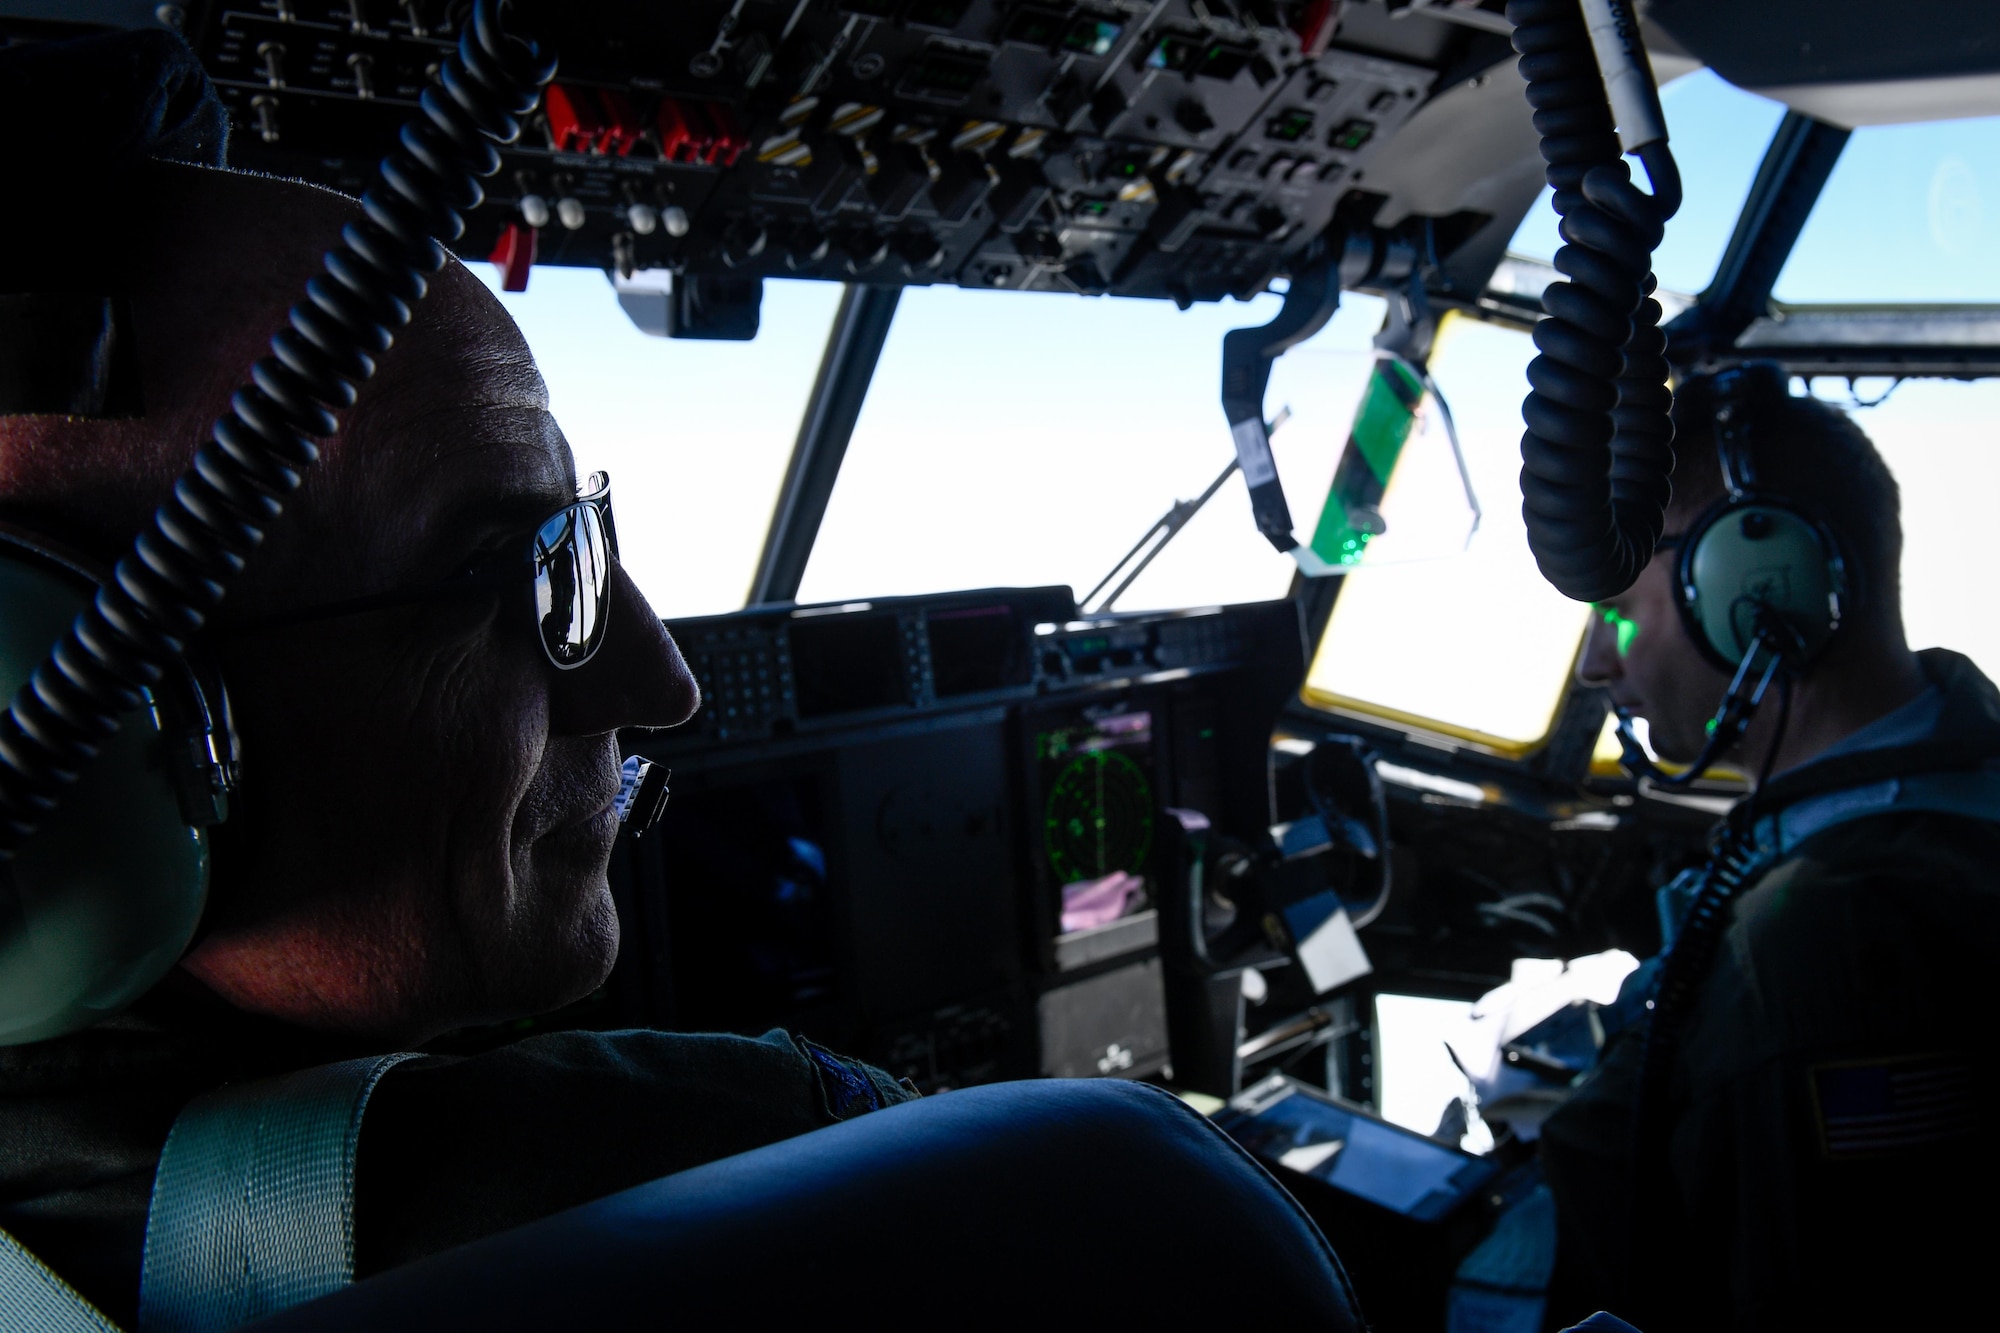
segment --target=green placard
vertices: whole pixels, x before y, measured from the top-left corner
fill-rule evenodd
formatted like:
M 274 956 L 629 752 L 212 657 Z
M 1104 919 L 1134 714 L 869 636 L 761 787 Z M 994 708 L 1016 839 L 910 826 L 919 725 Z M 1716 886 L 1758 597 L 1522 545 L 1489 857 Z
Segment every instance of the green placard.
M 1405 363 L 1384 358 L 1376 362 L 1359 405 L 1312 540 L 1311 549 L 1328 564 L 1353 565 L 1360 562 L 1370 539 L 1384 531 L 1379 506 L 1389 479 L 1408 440 L 1425 389 L 1421 380 Z

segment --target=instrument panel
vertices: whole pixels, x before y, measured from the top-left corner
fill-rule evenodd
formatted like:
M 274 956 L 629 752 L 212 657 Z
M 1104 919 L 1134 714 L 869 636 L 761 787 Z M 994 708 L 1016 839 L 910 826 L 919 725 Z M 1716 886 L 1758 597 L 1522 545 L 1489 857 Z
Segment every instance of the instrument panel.
M 686 727 L 631 737 L 630 749 L 672 769 L 673 796 L 656 831 L 621 841 L 612 876 L 627 941 L 611 986 L 620 1021 L 694 1030 L 792 1029 L 865 1057 L 930 1089 L 1001 1077 L 1163 1073 L 1171 1058 L 1159 893 L 1174 879 L 1168 823 L 1187 812 L 1252 836 L 1268 822 L 1268 736 L 1305 663 L 1298 609 L 1288 602 L 1174 613 L 1079 617 L 1069 589 L 1030 587 L 806 607 L 777 606 L 668 625 L 703 685 L 702 708 Z
M 1238 621 L 1219 607 L 1151 616 L 1080 618 L 1069 588 L 995 590 L 758 610 L 669 624 L 702 690 L 703 707 L 676 735 L 678 745 L 741 744 L 917 715 L 962 704 L 1002 701 L 1164 671 L 1203 669 L 1237 659 L 1246 647 Z

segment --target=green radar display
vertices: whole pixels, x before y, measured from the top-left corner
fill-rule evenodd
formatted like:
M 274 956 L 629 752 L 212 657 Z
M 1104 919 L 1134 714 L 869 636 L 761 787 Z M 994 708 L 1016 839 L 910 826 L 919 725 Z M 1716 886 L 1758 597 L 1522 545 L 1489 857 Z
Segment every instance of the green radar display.
M 1095 879 L 1120 871 L 1140 873 L 1151 846 L 1154 816 L 1151 788 L 1143 767 L 1118 749 L 1091 746 L 1074 749 L 1061 763 L 1047 789 L 1045 843 L 1049 866 L 1059 884 Z

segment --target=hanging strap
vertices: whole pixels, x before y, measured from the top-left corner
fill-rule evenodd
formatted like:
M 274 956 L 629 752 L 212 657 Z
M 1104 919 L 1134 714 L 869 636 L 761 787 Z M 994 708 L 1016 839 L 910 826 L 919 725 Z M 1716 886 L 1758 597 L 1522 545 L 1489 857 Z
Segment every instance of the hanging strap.
M 354 1258 L 354 1168 L 365 1104 L 383 1073 L 412 1054 L 395 1054 L 317 1067 L 282 1077 L 229 1085 L 199 1097 L 184 1109 L 172 1128 L 157 1171 L 147 1223 L 138 1322 L 141 1333 L 217 1333 L 339 1289 L 352 1282 Z
M 119 1333 L 115 1325 L 4 1230 L 0 1230 L 0 1333 Z

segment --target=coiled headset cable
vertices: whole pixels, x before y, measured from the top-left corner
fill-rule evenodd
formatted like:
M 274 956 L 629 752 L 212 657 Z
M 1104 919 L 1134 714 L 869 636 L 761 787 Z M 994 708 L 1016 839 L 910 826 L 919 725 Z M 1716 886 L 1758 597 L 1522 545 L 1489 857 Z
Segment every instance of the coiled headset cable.
M 1567 597 L 1598 601 L 1628 589 L 1651 558 L 1662 531 L 1673 463 L 1669 368 L 1650 258 L 1683 194 L 1631 0 L 1510 0 L 1506 8 L 1564 240 L 1552 263 L 1569 280 L 1552 284 L 1543 295 L 1547 314 L 1532 334 L 1540 354 L 1527 369 L 1532 391 L 1523 404 L 1523 509 L 1531 549 L 1544 576 Z M 1641 192 L 1621 154 L 1621 142 L 1645 167 L 1653 193 Z
M 1670 1153 L 1673 1126 L 1671 1083 L 1690 1009 L 1715 961 L 1736 899 L 1770 864 L 1749 833 L 1750 823 L 1727 825 L 1713 845 L 1703 879 L 1662 962 L 1658 984 L 1649 1005 L 1631 1125 L 1632 1210 L 1627 1237 L 1628 1288 L 1634 1301 L 1644 1304 L 1646 1315 L 1664 1319 L 1661 1307 L 1671 1307 L 1674 1293 L 1659 1288 L 1650 1265 L 1657 1265 L 1681 1243 L 1686 1214 L 1673 1180 Z
M 1753 792 L 1718 830 L 1699 886 L 1665 954 L 1647 1018 L 1632 1120 L 1633 1209 L 1630 1256 L 1668 1254 L 1676 1243 L 1676 1226 L 1685 1221 L 1672 1177 L 1670 1154 L 1673 1119 L 1671 1101 L 1672 1079 L 1685 1028 L 1701 988 L 1714 965 L 1737 899 L 1773 865 L 1775 855 L 1757 839 L 1758 793 L 1767 785 L 1788 729 L 1792 699 L 1792 676 L 1783 672 L 1777 676 L 1780 706 Z M 1659 1307 L 1671 1304 L 1673 1293 L 1646 1285 L 1645 1276 L 1635 1268 L 1635 1294 Z
M 0 867 L 41 825 L 104 743 L 186 651 L 255 552 L 320 452 L 314 440 L 336 433 L 336 413 L 348 408 L 449 257 L 444 247 L 462 235 L 464 213 L 484 200 L 480 181 L 500 169 L 497 145 L 513 142 L 555 71 L 554 61 L 501 26 L 507 0 L 478 0 L 457 42 L 360 203 L 365 217 L 350 224 L 278 334 L 182 477 L 105 584 L 0 717 Z

